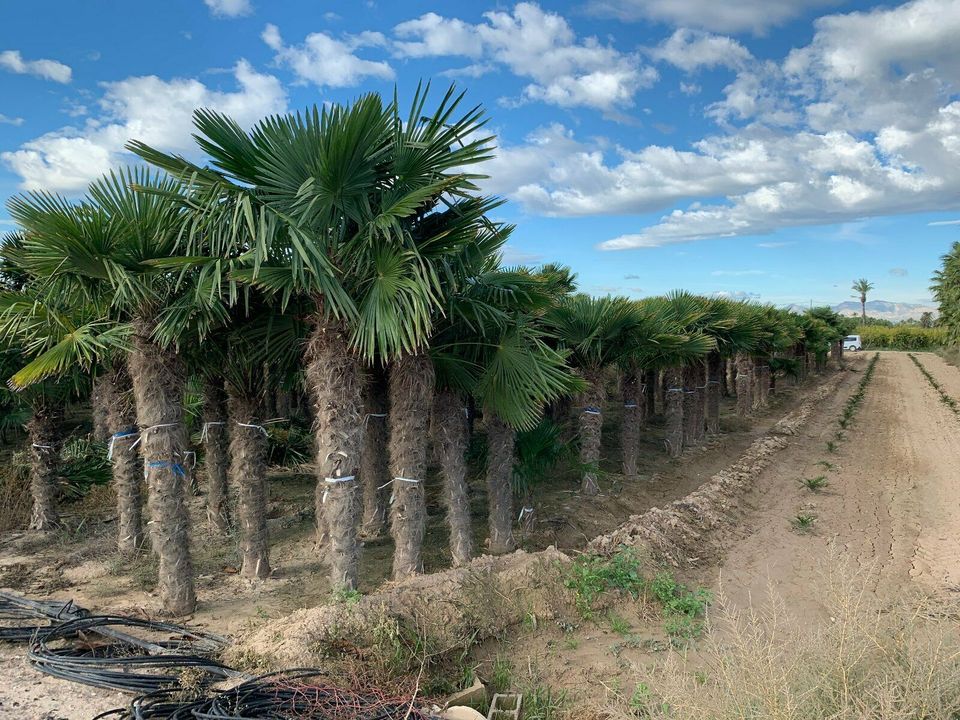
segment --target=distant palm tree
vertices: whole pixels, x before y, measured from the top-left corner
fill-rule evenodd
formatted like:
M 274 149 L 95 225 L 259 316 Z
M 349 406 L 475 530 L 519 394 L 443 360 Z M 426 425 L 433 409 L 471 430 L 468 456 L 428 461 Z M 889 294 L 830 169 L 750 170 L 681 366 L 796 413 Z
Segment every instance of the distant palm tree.
M 866 321 L 865 304 L 867 300 L 867 293 L 873 289 L 874 285 L 865 279 L 861 278 L 852 284 L 852 289 L 859 294 L 861 305 L 862 320 Z
M 932 312 L 927 311 L 922 313 L 919 322 L 921 327 L 926 328 L 932 328 L 934 325 L 934 318 Z

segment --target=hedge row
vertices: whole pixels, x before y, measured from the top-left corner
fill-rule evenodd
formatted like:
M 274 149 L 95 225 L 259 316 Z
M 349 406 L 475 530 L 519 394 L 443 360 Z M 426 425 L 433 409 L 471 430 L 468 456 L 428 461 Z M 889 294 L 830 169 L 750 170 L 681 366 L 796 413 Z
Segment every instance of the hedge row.
M 915 326 L 904 325 L 891 327 L 873 326 L 860 326 L 854 333 L 860 335 L 864 349 L 880 350 L 884 349 L 897 350 L 926 350 L 938 348 L 944 346 L 947 341 L 947 334 L 945 329 L 939 327 L 933 328 L 926 328 Z

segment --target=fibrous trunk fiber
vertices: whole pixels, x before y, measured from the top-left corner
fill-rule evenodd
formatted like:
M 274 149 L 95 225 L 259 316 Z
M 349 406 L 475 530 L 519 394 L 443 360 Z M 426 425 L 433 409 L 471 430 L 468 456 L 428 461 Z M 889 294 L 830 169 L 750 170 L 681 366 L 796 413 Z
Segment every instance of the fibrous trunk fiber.
M 744 417 L 750 413 L 753 403 L 752 392 L 752 362 L 750 357 L 742 353 L 736 355 L 736 369 L 735 384 L 737 396 L 737 416 Z
M 678 457 L 683 453 L 684 419 L 684 401 L 683 372 L 682 368 L 674 367 L 666 370 L 664 375 L 665 383 L 664 407 L 665 423 L 665 443 L 668 454 L 672 457 Z
M 150 340 L 150 327 L 142 321 L 136 324 L 128 365 L 133 386 L 141 434 L 139 448 L 144 461 L 148 492 L 152 546 L 159 559 L 158 591 L 164 610 L 173 616 L 193 613 L 196 604 L 192 563 L 189 546 L 189 518 L 185 503 L 185 495 L 188 479 L 183 461 L 187 446 L 187 432 L 182 420 L 185 374 L 181 361 L 174 351 L 157 346 Z
M 27 424 L 28 434 L 31 443 L 30 454 L 30 466 L 31 492 L 33 501 L 30 528 L 41 531 L 49 531 L 55 529 L 59 523 L 57 501 L 58 489 L 57 485 L 60 449 L 62 440 L 63 405 L 55 401 L 38 401 L 33 404 L 31 417 Z
M 133 555 L 141 549 L 144 541 L 142 518 L 142 499 L 143 465 L 135 446 L 139 435 L 136 425 L 136 413 L 129 373 L 125 364 L 119 363 L 105 375 L 101 391 L 107 414 L 107 422 L 111 433 L 110 448 L 112 477 L 117 498 L 118 518 L 118 551 L 124 555 Z
M 683 399 L 683 444 L 685 448 L 698 444 L 697 422 L 698 418 L 698 405 L 699 395 L 697 387 L 697 372 L 695 366 L 689 365 L 684 368 L 683 373 L 684 388 Z
M 491 411 L 486 411 L 486 423 L 488 450 L 486 476 L 489 510 L 488 525 L 490 538 L 489 551 L 494 554 L 501 554 L 513 551 L 516 547 L 513 532 L 513 524 L 514 510 L 512 484 L 515 444 L 515 430 L 508 424 Z
M 621 394 L 623 402 L 623 412 L 621 426 L 622 472 L 626 477 L 635 477 L 637 473 L 641 425 L 645 404 L 640 392 L 641 384 L 639 379 L 640 374 L 636 372 L 625 372 L 621 378 Z
M 355 589 L 358 582 L 360 498 L 358 478 L 363 442 L 363 372 L 360 362 L 350 349 L 348 329 L 340 323 L 329 322 L 319 315 L 308 342 L 306 375 L 308 386 L 312 396 L 316 450 L 317 483 L 315 502 L 319 545 L 323 547 L 330 567 L 331 584 L 334 589 L 347 590 Z
M 707 358 L 706 403 L 706 430 L 712 435 L 720 432 L 720 401 L 724 372 L 723 361 L 719 353 L 711 353 Z
M 204 448 L 204 464 L 207 478 L 206 499 L 208 521 L 214 530 L 220 534 L 228 534 L 230 530 L 230 505 L 228 493 L 227 410 L 227 402 L 222 378 L 214 376 L 205 378 L 203 388 L 203 416 L 204 422 L 202 433 Z
M 230 481 L 237 488 L 238 496 L 237 514 L 241 555 L 241 577 L 263 579 L 270 575 L 269 546 L 266 518 L 267 512 L 266 470 L 267 438 L 266 431 L 259 425 L 262 405 L 261 397 L 228 385 L 228 393 L 230 452 Z
M 393 577 L 396 581 L 422 572 L 422 547 L 426 519 L 424 477 L 426 472 L 429 443 L 429 421 L 432 408 L 435 378 L 433 363 L 427 354 L 402 356 L 392 365 L 389 378 L 390 419 L 390 467 L 392 478 L 392 501 L 390 507 L 391 532 L 395 543 Z
M 387 499 L 389 495 L 388 484 L 390 480 L 389 465 L 388 379 L 385 369 L 376 366 L 369 374 L 364 392 L 365 398 L 364 438 L 362 451 L 360 476 L 363 489 L 363 517 L 361 535 L 366 539 L 373 540 L 385 537 L 387 528 Z
M 90 396 L 92 425 L 94 439 L 99 442 L 107 442 L 113 432 L 109 417 L 109 407 L 112 396 L 110 372 L 98 374 L 94 377 Z
M 599 492 L 598 479 L 602 433 L 602 412 L 605 399 L 605 392 L 602 369 L 598 368 L 584 369 L 583 376 L 588 388 L 581 394 L 578 423 L 580 446 L 580 460 L 585 469 L 582 480 L 581 492 L 586 495 L 595 495 Z
M 658 382 L 658 372 L 653 370 L 648 370 L 644 375 L 642 390 L 642 396 L 645 400 L 646 405 L 645 414 L 645 421 L 649 421 L 656 413 L 656 400 L 655 395 Z
M 472 540 L 469 493 L 466 477 L 467 473 L 466 454 L 468 442 L 468 427 L 463 398 L 451 391 L 446 390 L 438 393 L 434 401 L 433 418 L 433 433 L 438 450 L 444 491 L 443 495 L 450 535 L 450 548 L 454 568 L 468 563 L 472 557 Z

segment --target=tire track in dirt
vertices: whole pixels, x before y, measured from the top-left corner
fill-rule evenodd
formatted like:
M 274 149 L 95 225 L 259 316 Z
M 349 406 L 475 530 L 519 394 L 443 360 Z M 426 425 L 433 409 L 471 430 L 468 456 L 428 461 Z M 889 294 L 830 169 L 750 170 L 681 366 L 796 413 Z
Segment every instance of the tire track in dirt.
M 788 449 L 777 464 L 763 472 L 749 501 L 755 512 L 747 519 L 748 535 L 733 545 L 718 571 L 724 594 L 733 604 L 742 606 L 772 590 L 789 602 L 789 610 L 800 618 L 822 614 L 819 594 L 827 564 L 843 561 L 870 578 L 869 588 L 888 596 L 912 584 L 934 592 L 954 591 L 960 579 L 960 498 L 952 460 L 960 453 L 960 425 L 904 353 L 883 353 L 856 419 L 836 454 L 828 453 L 825 442 L 837 432 L 836 418 L 848 392 L 824 407 L 824 416 L 809 425 L 802 441 Z M 790 518 L 804 509 L 818 517 L 813 534 L 803 535 L 791 531 Z M 798 484 L 801 478 L 824 474 L 830 483 L 825 492 L 815 495 Z M 816 464 L 822 459 L 837 465 L 829 472 Z

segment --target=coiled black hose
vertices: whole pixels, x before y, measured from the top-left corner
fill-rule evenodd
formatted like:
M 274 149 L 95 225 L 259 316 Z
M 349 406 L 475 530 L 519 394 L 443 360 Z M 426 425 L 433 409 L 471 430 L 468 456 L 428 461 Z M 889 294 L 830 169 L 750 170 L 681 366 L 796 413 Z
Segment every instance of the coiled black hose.
M 226 666 L 211 658 L 223 648 L 218 640 L 172 624 L 115 616 L 88 616 L 62 623 L 37 636 L 30 647 L 28 658 L 37 669 L 53 676 L 93 686 L 140 694 L 181 685 L 181 674 L 192 667 L 198 673 L 190 682 L 202 686 L 217 678 L 229 677 L 235 674 Z M 156 641 L 147 641 L 129 634 L 127 630 L 146 631 L 163 634 L 166 638 Z M 64 639 L 71 642 L 59 646 Z

